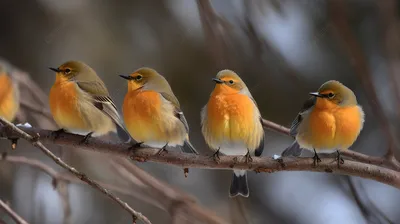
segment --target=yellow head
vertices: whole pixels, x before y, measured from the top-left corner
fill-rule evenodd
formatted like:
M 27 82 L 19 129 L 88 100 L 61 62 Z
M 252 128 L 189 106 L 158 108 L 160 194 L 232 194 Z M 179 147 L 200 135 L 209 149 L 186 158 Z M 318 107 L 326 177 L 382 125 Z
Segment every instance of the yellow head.
M 90 67 L 84 63 L 79 61 L 68 61 L 63 64 L 57 68 L 49 68 L 50 70 L 55 71 L 57 76 L 57 80 L 70 80 L 74 79 L 80 81 L 98 81 L 98 77 L 95 71 Z
M 217 74 L 216 78 L 212 78 L 214 79 L 212 80 L 216 82 L 215 90 L 214 88 L 213 94 L 231 94 L 242 93 L 249 94 L 247 87 L 238 74 L 237 75 L 234 71 L 228 70 L 222 70 Z
M 357 100 L 352 90 L 347 87 L 340 82 L 333 80 L 331 80 L 326 82 L 321 86 L 317 92 L 310 93 L 310 95 L 317 97 L 316 107 L 323 108 L 331 108 L 340 106 L 341 107 L 349 106 L 353 106 L 357 105 Z
M 127 80 L 128 80 L 128 91 L 133 91 L 141 89 L 146 90 L 150 90 L 158 92 L 164 92 L 169 94 L 173 93 L 170 86 L 166 79 L 155 70 L 150 68 L 144 67 L 133 72 L 132 74 L 128 75 L 121 75 L 119 76 Z

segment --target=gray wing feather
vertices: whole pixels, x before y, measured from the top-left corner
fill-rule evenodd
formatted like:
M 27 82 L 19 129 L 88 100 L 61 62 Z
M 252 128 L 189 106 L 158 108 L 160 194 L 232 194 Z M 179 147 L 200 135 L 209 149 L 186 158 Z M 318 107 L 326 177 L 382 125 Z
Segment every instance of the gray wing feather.
M 112 119 L 117 126 L 117 133 L 120 138 L 124 141 L 129 141 L 131 140 L 130 136 L 127 132 L 123 124 L 123 122 L 119 114 L 116 106 L 112 99 L 108 95 L 108 91 L 102 86 L 95 82 L 76 82 L 79 88 L 85 92 L 92 96 L 94 106 Z M 98 92 L 100 94 L 94 94 Z M 101 91 L 94 91 L 99 90 Z
M 292 123 L 290 129 L 290 134 L 293 138 L 294 137 L 297 135 L 298 128 L 301 123 L 303 119 L 303 117 L 302 115 L 306 112 L 307 112 L 314 106 L 316 101 L 316 97 L 310 97 L 303 105 L 302 109 L 301 110 L 296 117 Z

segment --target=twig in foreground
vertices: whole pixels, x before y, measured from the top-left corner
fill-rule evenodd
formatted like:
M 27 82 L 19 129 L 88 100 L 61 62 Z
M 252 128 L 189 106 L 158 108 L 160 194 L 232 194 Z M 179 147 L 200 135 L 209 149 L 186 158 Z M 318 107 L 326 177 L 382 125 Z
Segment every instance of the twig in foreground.
M 0 210 L 2 210 L 10 216 L 15 222 L 15 223 L 20 224 L 30 224 L 21 217 L 14 211 L 4 202 L 0 199 Z
M 132 216 L 135 224 L 135 220 L 138 219 L 142 220 L 144 223 L 151 224 L 151 222 L 143 215 L 139 212 L 136 211 L 132 208 L 125 202 L 120 199 L 103 187 L 95 181 L 86 176 L 86 174 L 80 172 L 74 168 L 70 166 L 56 156 L 49 150 L 38 140 L 39 136 L 33 137 L 21 130 L 17 127 L 11 123 L 0 117 L 0 122 L 10 128 L 15 132 L 19 134 L 19 138 L 20 137 L 30 142 L 34 146 L 39 149 L 59 165 L 70 172 L 81 180 L 85 182 L 94 188 L 100 191 L 111 199 L 118 203 L 123 209 L 129 212 Z

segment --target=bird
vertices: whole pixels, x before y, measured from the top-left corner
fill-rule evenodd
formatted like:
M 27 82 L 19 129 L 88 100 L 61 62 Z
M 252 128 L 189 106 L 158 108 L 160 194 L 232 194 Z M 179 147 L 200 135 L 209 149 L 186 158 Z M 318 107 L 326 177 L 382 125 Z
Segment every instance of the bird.
M 176 147 L 180 147 L 183 152 L 190 153 L 199 154 L 189 140 L 189 126 L 184 114 L 180 108 L 180 104 L 173 92 L 167 80 L 153 68 L 143 67 L 138 69 L 129 75 L 120 75 L 120 77 L 127 80 L 127 92 L 124 98 L 122 109 L 123 113 L 123 118 L 128 131 L 133 139 L 137 142 L 134 146 L 146 146 L 160 149 L 159 153 L 165 151 L 167 146 Z
M 245 156 L 247 162 L 251 162 L 251 156 L 260 156 L 264 149 L 264 132 L 261 121 L 261 116 L 256 102 L 249 91 L 246 85 L 239 76 L 233 71 L 226 69 L 220 71 L 213 80 L 216 84 L 207 103 L 203 108 L 201 112 L 201 117 L 202 133 L 207 144 L 214 152 L 214 158 L 219 158 L 219 153 L 227 155 Z M 231 184 L 229 192 L 229 197 L 234 197 L 239 195 L 245 197 L 249 197 L 249 191 L 247 179 L 247 174 L 245 170 L 234 170 Z
M 11 78 L 6 70 L 4 66 L 0 65 L 0 116 L 4 118 L 6 120 L 10 122 L 12 122 L 15 118 L 20 106 L 20 103 L 19 90 L 16 84 Z
M 282 152 L 281 156 L 293 156 L 297 157 L 301 155 L 302 149 L 314 151 L 314 165 L 321 161 L 316 151 L 327 150 L 336 150 L 337 154 L 338 165 L 344 162 L 340 155 L 340 150 L 347 150 L 357 139 L 363 127 L 365 115 L 363 109 L 358 103 L 355 95 L 353 91 L 338 81 L 334 80 L 330 80 L 321 85 L 317 92 L 308 93 L 312 96 L 304 103 L 303 107 L 292 123 L 290 130 L 290 135 L 294 137 L 295 141 L 287 148 Z
M 53 117 L 60 129 L 54 132 L 56 136 L 65 131 L 86 136 L 81 142 L 86 142 L 91 136 L 96 137 L 104 135 L 110 132 L 116 132 L 118 136 L 122 141 L 127 142 L 131 139 L 124 126 L 117 109 L 105 85 L 93 69 L 86 64 L 80 61 L 75 61 L 71 60 L 64 63 L 57 68 L 48 68 L 56 73 L 56 78 L 54 83 L 50 90 L 49 99 L 50 110 Z

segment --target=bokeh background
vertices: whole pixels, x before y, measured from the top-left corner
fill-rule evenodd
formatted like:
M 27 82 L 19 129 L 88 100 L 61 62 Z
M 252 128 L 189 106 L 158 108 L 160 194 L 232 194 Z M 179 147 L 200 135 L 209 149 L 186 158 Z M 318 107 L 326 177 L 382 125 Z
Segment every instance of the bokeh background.
M 56 76 L 47 67 L 56 67 L 68 60 L 82 60 L 94 68 L 105 82 L 119 109 L 126 91 L 126 83 L 117 74 L 127 74 L 143 66 L 153 67 L 166 77 L 179 99 L 191 129 L 190 133 L 192 142 L 202 154 L 210 154 L 200 133 L 200 112 L 214 86 L 211 80 L 219 70 L 229 68 L 240 74 L 257 102 L 263 117 L 288 127 L 311 91 L 315 91 L 325 80 L 336 79 L 353 89 L 366 114 L 365 127 L 352 150 L 376 156 L 385 154 L 388 144 L 383 124 L 387 120 L 392 134 L 398 137 L 400 96 L 399 92 L 400 26 L 399 19 L 400 1 L 390 0 L 162 0 L 121 0 L 117 1 L 79 0 L 59 1 L 49 0 L 0 0 L 0 56 L 16 67 L 27 72 L 47 95 Z M 194 196 L 201 206 L 211 210 L 229 223 L 291 223 L 306 224 L 335 223 L 352 224 L 375 223 L 400 223 L 400 192 L 395 188 L 373 181 L 321 173 L 299 172 L 282 172 L 270 174 L 249 172 L 250 198 L 228 199 L 228 189 L 231 177 L 231 171 L 191 169 L 187 179 L 181 169 L 166 165 L 140 162 L 139 166 L 161 180 Z M 50 176 L 30 167 L 0 161 L 0 198 L 9 201 L 13 208 L 30 223 L 51 224 L 63 223 L 63 205 L 58 193 L 53 189 Z M 130 223 L 131 217 L 113 202 L 88 186 L 80 184 L 69 184 L 68 189 L 72 211 L 70 223 Z M 108 155 L 80 150 L 61 150 L 53 145 L 48 147 L 75 167 L 95 178 L 111 184 L 129 186 L 111 167 Z M 121 195 L 131 206 L 145 215 L 154 223 L 172 223 L 169 213 L 132 197 Z M 266 129 L 264 157 L 279 154 L 292 142 L 291 138 Z M 17 150 L 10 152 L 9 141 L 2 141 L 0 151 L 41 160 L 58 170 L 62 170 L 37 150 L 21 142 Z M 19 122 L 28 122 L 36 126 L 55 129 L 51 121 L 38 120 L 27 109 Z M 13 223 L 1 212 L 0 219 Z

